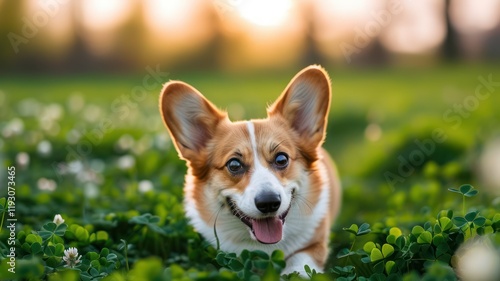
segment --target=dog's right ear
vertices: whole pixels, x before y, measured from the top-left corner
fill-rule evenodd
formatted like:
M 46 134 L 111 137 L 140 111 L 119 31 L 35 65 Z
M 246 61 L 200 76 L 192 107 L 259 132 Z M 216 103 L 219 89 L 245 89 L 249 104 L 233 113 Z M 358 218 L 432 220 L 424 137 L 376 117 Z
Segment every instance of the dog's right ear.
M 183 82 L 177 81 L 170 81 L 164 85 L 160 97 L 159 105 L 162 118 L 174 141 L 175 146 L 182 158 L 186 160 L 192 161 L 203 152 L 207 142 L 213 137 L 216 128 L 219 122 L 227 118 L 226 114 L 220 111 L 206 99 L 205 99 L 201 93 L 191 86 Z
M 325 137 L 328 118 L 328 114 L 330 105 L 331 87 L 330 79 L 326 71 L 321 67 L 317 65 L 312 65 L 304 69 L 295 75 L 279 98 L 268 110 L 269 117 L 280 115 L 285 118 L 290 126 L 298 135 L 300 139 L 300 150 L 309 159 L 314 160 L 318 159 L 317 149 L 322 143 Z

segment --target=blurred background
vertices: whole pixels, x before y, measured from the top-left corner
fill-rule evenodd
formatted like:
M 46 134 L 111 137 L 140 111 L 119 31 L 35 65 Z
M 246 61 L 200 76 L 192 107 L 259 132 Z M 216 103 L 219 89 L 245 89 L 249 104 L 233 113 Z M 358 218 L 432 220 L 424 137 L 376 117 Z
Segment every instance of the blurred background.
M 296 72 L 310 64 L 322 64 L 331 75 L 333 86 L 333 99 L 325 146 L 336 160 L 345 191 L 343 211 L 336 230 L 354 223 L 384 221 L 387 225 L 408 224 L 431 217 L 440 209 L 460 207 L 461 199 L 446 190 L 471 182 L 481 193 L 470 203 L 500 208 L 500 79 L 500 0 L 447 0 L 309 0 L 144 0 L 28 0 L 18 1 L 0 0 L 0 161 L 18 167 L 18 211 L 25 224 L 35 225 L 59 212 L 67 218 L 90 223 L 110 212 L 150 212 L 161 217 L 161 224 L 175 221 L 166 210 L 175 208 L 181 217 L 182 185 L 185 166 L 178 158 L 159 116 L 157 98 L 163 82 L 173 79 L 189 82 L 220 107 L 227 109 L 232 120 L 265 117 L 265 106 L 275 100 Z
M 278 70 L 316 63 L 339 66 L 351 65 L 434 65 L 447 60 L 461 60 L 472 61 L 498 59 L 500 55 L 500 3 L 495 0 L 485 0 L 479 5 L 471 0 L 442 1 L 370 0 L 343 1 L 339 0 L 279 0 L 275 1 L 215 0 L 208 1 L 196 0 L 149 0 L 145 1 L 127 0 L 88 1 L 68 0 L 34 0 L 12 1 L 1 0 L 0 5 L 0 31 L 4 39 L 0 52 L 0 73 L 49 73 L 126 72 L 137 71 L 149 64 L 160 64 L 165 69 L 244 71 L 251 69 Z

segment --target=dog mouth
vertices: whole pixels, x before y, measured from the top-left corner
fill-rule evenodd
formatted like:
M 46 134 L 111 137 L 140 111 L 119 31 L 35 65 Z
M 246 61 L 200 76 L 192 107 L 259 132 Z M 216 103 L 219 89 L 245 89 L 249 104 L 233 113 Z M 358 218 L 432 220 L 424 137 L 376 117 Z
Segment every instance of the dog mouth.
M 278 216 L 272 216 L 260 218 L 253 218 L 249 216 L 237 207 L 235 202 L 232 199 L 228 198 L 226 200 L 232 214 L 236 217 L 242 222 L 249 227 L 253 235 L 260 243 L 265 244 L 273 244 L 277 243 L 282 240 L 283 232 L 283 227 L 286 218 L 290 209 L 291 205 L 288 208 L 284 213 Z

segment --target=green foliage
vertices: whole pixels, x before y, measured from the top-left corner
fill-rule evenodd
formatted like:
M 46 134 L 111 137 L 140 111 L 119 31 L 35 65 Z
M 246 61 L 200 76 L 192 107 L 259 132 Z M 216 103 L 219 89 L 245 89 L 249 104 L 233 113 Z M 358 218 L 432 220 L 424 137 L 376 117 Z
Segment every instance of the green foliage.
M 464 184 L 459 187 L 459 189 L 451 188 L 448 189 L 449 191 L 460 194 L 462 195 L 463 201 L 462 211 L 465 216 L 465 198 L 468 197 L 472 197 L 477 195 L 478 193 L 478 191 L 474 189 L 474 188 L 472 185 L 468 184 Z
M 229 253 L 219 252 L 216 257 L 217 263 L 223 268 L 235 273 L 238 278 L 242 280 L 259 280 L 261 276 L 265 280 L 274 280 L 279 279 L 280 273 L 285 267 L 284 254 L 280 251 L 274 251 L 270 257 L 266 252 L 258 251 L 252 251 L 244 250 L 238 257 L 233 253 Z
M 23 232 L 19 233 L 20 255 L 24 257 L 20 260 L 15 277 L 20 278 L 59 280 L 175 280 L 275 280 L 302 280 L 306 277 L 295 274 L 281 276 L 286 264 L 284 253 L 278 250 L 269 255 L 265 252 L 244 250 L 239 256 L 234 253 L 214 252 L 212 247 L 205 247 L 201 253 L 211 261 L 207 267 L 187 267 L 179 260 L 166 264 L 159 258 L 137 258 L 134 253 L 133 266 L 129 269 L 129 258 L 127 252 L 136 250 L 126 239 L 120 239 L 120 243 L 109 243 L 112 236 L 105 230 L 90 231 L 83 226 L 74 223 L 70 224 L 47 222 L 41 226 L 40 230 L 27 234 Z M 338 252 L 337 258 L 344 261 L 343 265 L 334 266 L 328 269 L 326 273 L 317 273 L 307 265 L 304 270 L 310 280 L 328 280 L 333 277 L 339 280 L 414 280 L 440 278 L 439 280 L 454 280 L 454 272 L 451 268 L 454 253 L 462 243 L 475 236 L 500 232 L 500 213 L 494 211 L 481 215 L 479 211 L 471 211 L 463 217 L 454 215 L 453 210 L 441 210 L 433 221 L 413 226 L 407 234 L 399 227 L 377 227 L 374 232 L 366 222 L 360 225 L 354 224 L 343 230 L 354 237 L 350 249 L 344 248 Z M 136 235 L 146 235 L 150 232 L 156 235 L 169 236 L 165 228 L 158 225 L 160 218 L 147 213 L 121 221 L 128 223 L 134 230 Z M 63 259 L 71 245 L 77 245 L 81 249 L 76 257 L 78 261 L 72 264 Z M 364 236 L 371 237 L 355 250 L 355 240 Z M 110 244 L 112 248 L 103 247 Z
M 371 232 L 370 228 L 369 230 L 370 225 L 366 223 L 363 223 L 362 225 L 358 227 L 356 224 L 352 224 L 349 228 L 343 228 L 343 230 L 344 230 L 355 235 L 356 236 L 361 236 L 367 234 Z
M 82 226 L 75 224 L 70 225 L 70 227 L 63 223 L 58 225 L 52 222 L 47 222 L 42 226 L 40 230 L 25 236 L 23 232 L 18 235 L 25 238 L 18 239 L 21 246 L 16 254 L 31 262 L 19 262 L 18 269 L 13 277 L 20 278 L 35 278 L 54 280 L 99 280 L 108 275 L 119 267 L 118 257 L 115 253 L 111 253 L 109 249 L 103 248 L 99 251 L 89 249 L 95 249 L 89 238 L 88 232 Z M 78 253 L 74 258 L 74 263 L 69 263 L 64 260 L 64 257 L 68 258 L 69 256 L 66 252 L 71 248 L 64 245 L 71 245 L 75 243 L 85 249 L 90 250 L 84 254 Z M 39 270 L 41 265 L 44 270 Z M 79 274 L 70 273 L 74 271 Z
M 471 211 L 463 217 L 454 215 L 452 210 L 441 210 L 435 219 L 422 225 L 415 225 L 406 236 L 399 227 L 386 228 L 381 233 L 377 233 L 373 241 L 367 241 L 360 250 L 353 251 L 352 246 L 350 250 L 345 248 L 339 252 L 338 258 L 346 258 L 346 263 L 343 267 L 337 266 L 331 269 L 331 273 L 336 277 L 345 280 L 428 280 L 455 280 L 455 273 L 451 270 L 452 258 L 461 244 L 475 236 L 500 232 L 498 221 L 500 217 L 500 212 L 489 212 L 488 216 L 481 216 L 479 211 Z M 469 197 L 479 194 L 471 185 L 462 185 L 458 192 Z M 349 228 L 342 229 L 357 236 L 357 227 L 354 225 Z M 368 266 L 357 268 L 358 263 L 363 263 Z
M 472 197 L 477 195 L 478 193 L 478 191 L 474 189 L 474 187 L 469 184 L 463 184 L 465 185 L 461 185 L 459 189 L 451 188 L 448 189 L 449 191 L 461 194 L 466 197 Z

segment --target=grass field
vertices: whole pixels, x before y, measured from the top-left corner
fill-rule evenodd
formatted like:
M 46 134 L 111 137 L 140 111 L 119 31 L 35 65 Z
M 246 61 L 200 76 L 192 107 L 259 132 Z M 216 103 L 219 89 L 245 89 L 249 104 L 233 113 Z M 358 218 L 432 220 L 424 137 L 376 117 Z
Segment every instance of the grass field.
M 0 77 L 0 160 L 4 163 L 1 177 L 2 185 L 9 180 L 6 167 L 15 166 L 16 198 L 15 204 L 16 228 L 17 278 L 71 280 L 73 273 L 84 280 L 97 280 L 110 275 L 117 280 L 138 280 L 134 276 L 149 272 L 145 280 L 164 277 L 195 279 L 221 279 L 244 278 L 227 262 L 234 257 L 221 258 L 188 225 L 182 210 L 182 187 L 185 164 L 178 159 L 159 116 L 157 98 L 161 87 L 160 83 L 150 87 L 140 98 L 130 97 L 135 88 L 143 85 L 145 73 L 128 76 L 92 75 L 82 76 Z M 500 226 L 500 204 L 498 186 L 480 180 L 483 153 L 500 134 L 500 68 L 496 64 L 476 65 L 458 64 L 425 69 L 369 69 L 351 70 L 328 68 L 333 83 L 332 104 L 325 146 L 337 162 L 344 190 L 343 210 L 332 230 L 330 268 L 343 268 L 344 273 L 332 272 L 333 276 L 373 277 L 376 273 L 391 278 L 386 266 L 391 259 L 399 269 L 400 256 L 384 257 L 385 271 L 381 273 L 374 261 L 360 265 L 352 255 L 338 258 L 337 254 L 344 248 L 361 249 L 365 242 L 373 241 L 382 244 L 391 227 L 396 227 L 411 238 L 414 226 L 435 221 L 440 210 L 454 210 L 456 215 L 477 210 L 487 219 L 484 225 L 452 228 L 467 239 L 483 232 L 476 229 L 484 226 L 486 233 L 498 233 Z M 194 86 L 219 107 L 226 108 L 234 119 L 265 118 L 265 106 L 276 99 L 297 70 L 284 73 L 225 74 L 221 73 L 170 73 L 167 79 L 183 80 Z M 78 270 L 65 270 L 61 248 L 76 247 L 84 257 Z M 1 279 L 15 278 L 3 274 L 8 269 L 9 231 L 3 227 L 0 238 Z M 394 270 L 395 277 L 433 274 L 426 264 L 415 262 L 405 270 Z M 480 193 L 468 199 L 465 208 L 461 197 L 447 189 L 471 183 Z M 354 234 L 342 229 L 363 222 L 371 225 L 372 233 L 359 238 L 351 248 Z M 60 232 L 46 225 L 57 214 L 61 214 L 68 229 Z M 254 270 L 255 275 L 272 281 L 271 275 Z M 350 264 L 357 265 L 356 270 L 345 267 Z M 452 247 L 448 251 L 451 257 L 456 249 Z M 51 232 L 53 236 L 44 236 L 43 231 Z M 6 196 L 3 187 L 0 198 Z M 8 203 L 0 201 L 6 209 Z

